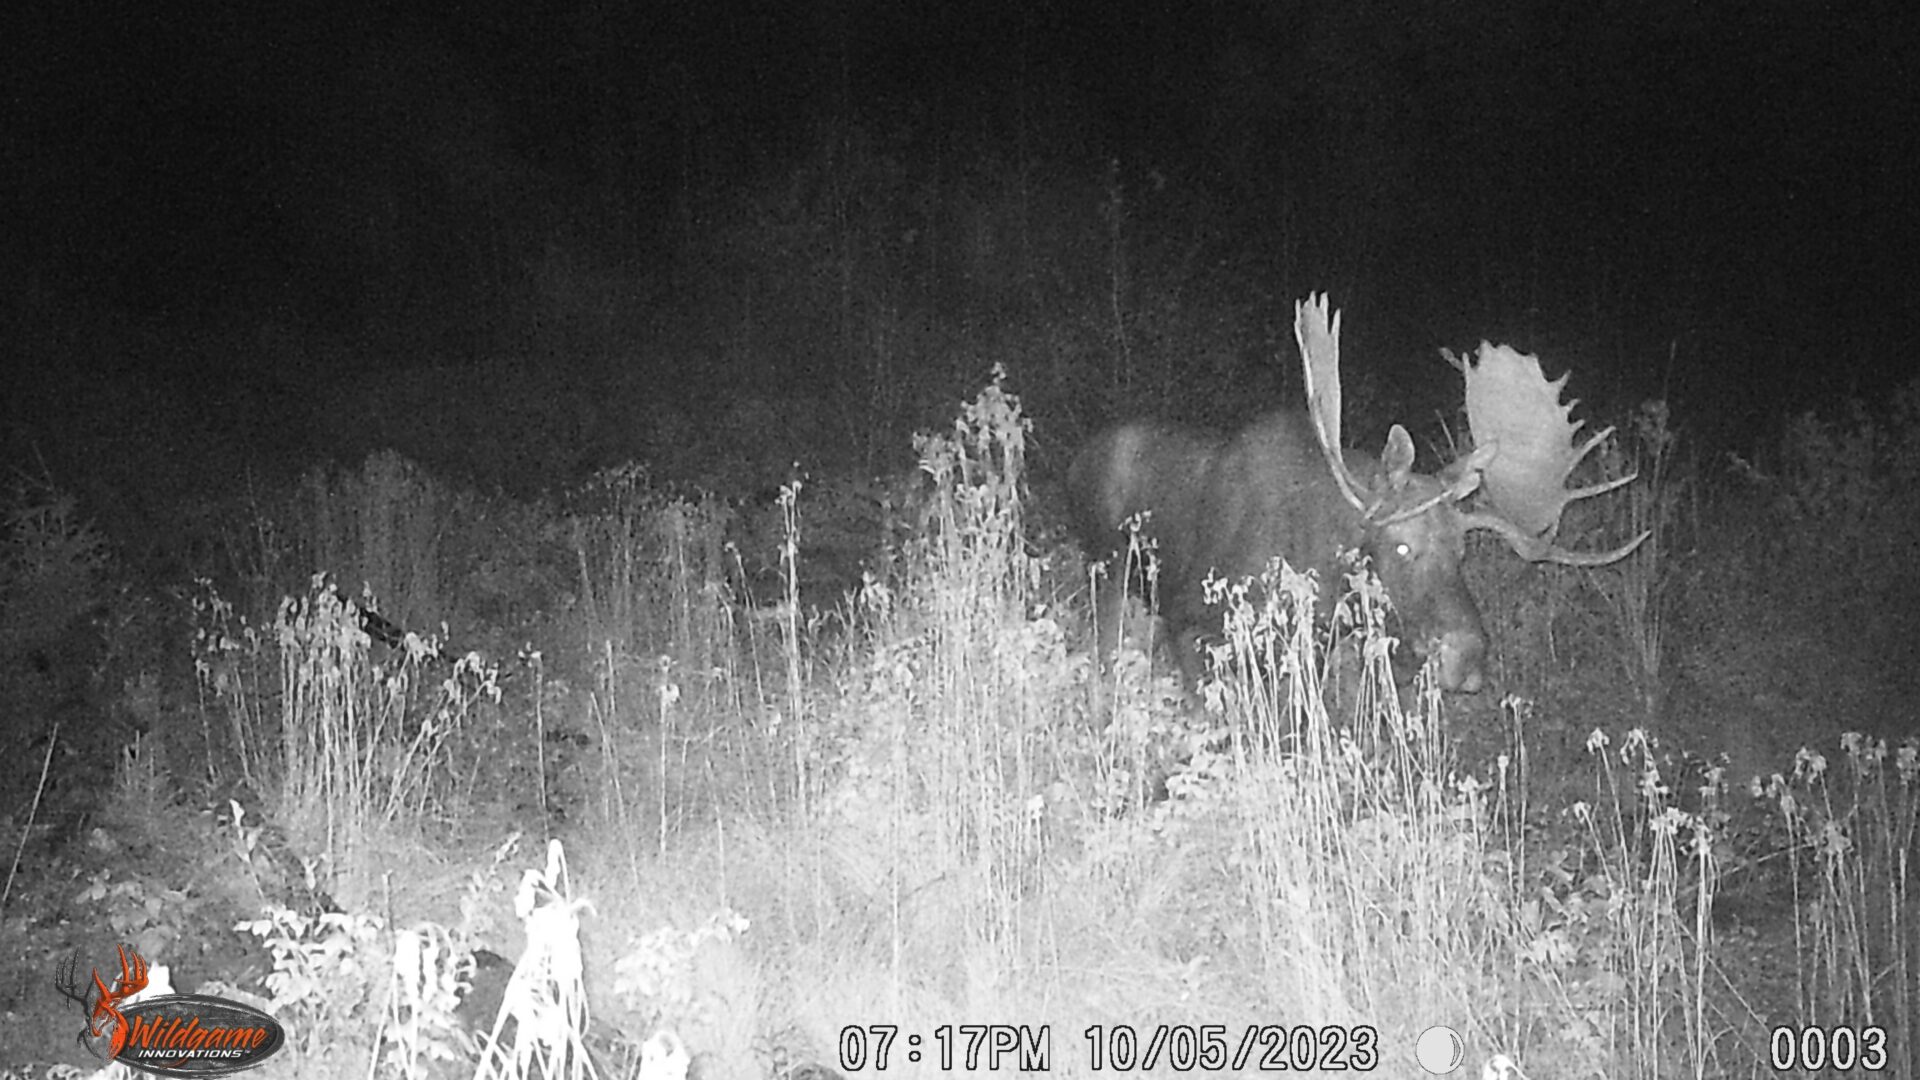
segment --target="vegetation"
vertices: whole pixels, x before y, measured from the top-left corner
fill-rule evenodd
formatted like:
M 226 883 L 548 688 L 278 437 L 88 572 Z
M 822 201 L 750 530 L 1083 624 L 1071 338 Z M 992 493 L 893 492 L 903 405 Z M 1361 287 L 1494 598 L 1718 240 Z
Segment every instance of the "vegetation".
M 290 1038 L 260 1076 L 810 1078 L 876 1071 L 885 1033 L 989 1022 L 1014 1055 L 1046 1024 L 1056 1075 L 1180 1061 L 1215 1044 L 1294 1055 L 1377 1050 L 1396 1076 L 1423 1028 L 1449 1024 L 1481 1075 L 1745 1076 L 1882 1026 L 1896 1075 L 1918 1075 L 1914 779 L 1920 675 L 1920 381 L 1895 388 L 1911 304 L 1901 275 L 1911 80 L 1881 21 L 1744 10 L 1738 35 L 1691 6 L 1545 20 L 1529 5 L 1235 5 L 1197 17 L 1186 6 L 576 5 L 567 16 L 480 4 L 450 16 L 356 20 L 189 4 L 158 21 L 32 18 L 9 102 L 17 270 L 0 296 L 10 362 L 0 380 L 0 858 L 0 1077 L 92 1072 L 82 1016 L 52 983 L 132 948 L 163 983 L 272 1010 Z M 1060 475 L 1088 433 L 1142 413 L 1230 428 L 1301 398 L 1288 321 L 1296 298 L 1325 289 L 1346 311 L 1345 442 L 1375 448 L 1396 421 L 1444 458 L 1458 385 L 1433 349 L 1489 338 L 1541 356 L 1619 437 L 1584 467 L 1639 482 L 1569 509 L 1559 541 L 1592 551 L 1649 532 L 1633 558 L 1602 570 L 1525 565 L 1478 537 L 1465 567 L 1491 640 L 1488 694 L 1452 698 L 1390 681 L 1382 595 L 1368 577 L 1217 584 L 1233 616 L 1202 703 L 1186 700 L 1143 612 L 1110 671 L 1089 662 L 1089 593 L 1111 587 L 1062 536 Z M 1331 628 L 1301 618 L 1313 587 L 1348 593 Z
M 391 454 L 352 473 L 315 472 L 278 502 L 257 500 L 225 519 L 230 596 L 209 579 L 167 613 L 124 608 L 103 541 L 52 488 L 18 488 L 11 504 L 4 579 L 8 664 L 49 669 L 9 683 L 10 709 L 53 722 L 10 728 L 8 934 L 43 941 L 56 914 L 76 920 L 75 949 L 126 941 L 154 962 L 198 969 L 198 988 L 266 1006 L 289 1026 L 291 1045 L 264 1075 L 677 1075 L 767 1075 L 880 1051 L 883 1023 L 930 1035 L 944 1023 L 1046 1025 L 1055 1071 L 1204 1051 L 1217 1024 L 1228 1052 L 1304 1024 L 1326 1040 L 1277 1043 L 1285 1054 L 1380 1052 L 1392 1066 L 1431 1023 L 1457 1029 L 1472 1060 L 1607 1076 L 1748 1073 L 1765 1060 L 1776 1025 L 1837 1032 L 1884 1027 L 1890 1048 L 1912 1047 L 1916 743 L 1852 734 L 1831 760 L 1815 747 L 1753 785 L 1654 740 L 1688 687 L 1676 674 L 1773 646 L 1714 622 L 1747 617 L 1745 575 L 1801 543 L 1850 552 L 1855 569 L 1885 551 L 1915 443 L 1909 414 L 1796 423 L 1760 487 L 1699 494 L 1707 478 L 1650 411 L 1601 469 L 1637 468 L 1645 479 L 1579 528 L 1656 528 L 1643 561 L 1591 572 L 1528 571 L 1486 592 L 1508 695 L 1490 718 L 1420 682 L 1404 704 L 1390 681 L 1377 584 L 1358 574 L 1335 628 L 1358 658 L 1301 617 L 1317 583 L 1277 567 L 1264 590 L 1223 589 L 1232 614 L 1204 711 L 1187 707 L 1155 654 L 1134 650 L 1103 675 L 1085 653 L 1084 571 L 1069 549 L 1032 544 L 1026 492 L 1029 422 L 998 379 L 943 433 L 918 440 L 922 482 L 856 588 L 831 608 L 806 605 L 799 583 L 811 508 L 804 483 L 781 492 L 780 591 L 764 600 L 737 542 L 738 507 L 660 490 L 629 469 L 539 503 L 455 491 Z M 417 625 L 439 613 L 494 632 L 471 642 L 372 642 L 357 613 L 373 600 Z M 1577 736 L 1586 780 L 1570 778 L 1581 694 L 1607 683 L 1634 729 Z M 114 722 L 77 725 L 56 698 L 63 679 L 102 688 Z M 489 949 L 520 964 L 483 1016 L 465 1006 Z M 192 644 L 196 692 L 174 697 L 154 638 Z M 1786 534 L 1710 528 L 1766 506 L 1787 520 Z M 107 644 L 76 672 L 64 648 L 80 623 Z M 293 573 L 317 562 L 342 568 L 339 580 Z M 1831 590 L 1811 573 L 1771 587 Z

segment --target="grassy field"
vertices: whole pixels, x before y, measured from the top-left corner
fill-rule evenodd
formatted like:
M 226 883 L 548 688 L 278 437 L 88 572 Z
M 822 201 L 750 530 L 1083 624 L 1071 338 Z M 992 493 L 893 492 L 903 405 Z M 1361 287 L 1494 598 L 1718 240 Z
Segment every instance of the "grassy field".
M 1910 675 L 1890 671 L 1906 615 L 1881 601 L 1910 586 L 1892 479 L 1911 459 L 1861 461 L 1836 445 L 1862 424 L 1802 422 L 1765 485 L 1712 492 L 1654 413 L 1626 431 L 1609 465 L 1644 477 L 1563 535 L 1655 531 L 1635 559 L 1603 570 L 1536 569 L 1477 546 L 1468 562 L 1494 644 L 1495 693 L 1444 698 L 1424 680 L 1396 688 L 1384 659 L 1377 585 L 1315 582 L 1283 569 L 1238 598 L 1203 706 L 1184 697 L 1164 653 L 1132 648 L 1105 674 L 1088 656 L 1087 569 L 1028 497 L 1026 419 L 997 382 L 919 448 L 912 482 L 787 487 L 760 505 L 673 493 L 626 469 L 538 502 L 456 488 L 391 453 L 210 511 L 222 575 L 170 593 L 118 577 L 112 547 L 57 489 L 18 488 L 6 532 L 8 659 L 8 870 L 4 914 L 13 1076 L 88 1066 L 82 1011 L 52 990 L 63 957 L 106 966 L 121 942 L 170 971 L 173 987 L 256 1003 L 284 1022 L 290 1041 L 259 1075 L 735 1077 L 968 1067 L 1084 1076 L 1105 1068 L 1253 1070 L 1260 1061 L 1416 1075 L 1413 1046 L 1435 1024 L 1457 1031 L 1467 1067 L 1549 1076 L 1757 1075 L 1781 1054 L 1883 1054 L 1895 1076 L 1914 1070 L 1916 764 Z M 871 522 L 858 584 L 834 596 L 805 569 L 817 517 Z M 1351 588 L 1336 642 L 1301 614 L 1325 586 Z M 370 640 L 358 611 L 374 604 L 397 626 L 461 628 L 393 643 Z M 1875 447 L 1912 450 L 1907 428 L 1865 433 Z

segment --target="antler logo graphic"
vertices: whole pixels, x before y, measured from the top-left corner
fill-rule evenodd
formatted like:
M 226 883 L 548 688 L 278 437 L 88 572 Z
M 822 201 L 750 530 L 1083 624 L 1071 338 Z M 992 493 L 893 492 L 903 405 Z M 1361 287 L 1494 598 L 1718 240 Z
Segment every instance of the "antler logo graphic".
M 86 1020 L 75 1039 L 97 1056 L 106 1048 L 108 1059 L 144 1072 L 176 1077 L 217 1077 L 251 1069 L 276 1053 L 286 1043 L 286 1029 L 267 1013 L 243 1003 L 209 995 L 173 993 L 166 966 L 152 967 L 132 946 L 118 946 L 119 971 L 90 969 L 90 978 L 81 978 L 79 953 L 70 954 L 55 973 L 54 988 L 79 1007 Z
M 85 1034 L 98 1039 L 109 1034 L 101 1028 L 104 1021 L 112 1024 L 108 1058 L 115 1058 L 125 1046 L 129 1035 L 129 1026 L 119 1005 L 148 987 L 149 963 L 129 946 L 121 945 L 117 949 L 121 970 L 110 986 L 96 968 L 92 970 L 92 990 L 82 992 L 76 979 L 77 958 L 71 960 L 55 984 L 62 994 L 90 1012 Z

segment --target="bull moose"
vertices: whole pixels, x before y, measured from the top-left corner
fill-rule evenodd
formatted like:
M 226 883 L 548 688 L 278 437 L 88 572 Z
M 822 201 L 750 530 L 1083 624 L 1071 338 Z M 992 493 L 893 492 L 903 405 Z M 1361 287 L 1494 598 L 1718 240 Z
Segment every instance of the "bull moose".
M 1413 440 L 1401 425 L 1392 426 L 1381 457 L 1342 448 L 1338 312 L 1330 320 L 1324 293 L 1296 304 L 1295 332 L 1304 368 L 1308 411 L 1270 413 L 1232 435 L 1155 422 L 1129 422 L 1100 433 L 1076 456 L 1067 478 L 1076 527 L 1090 556 L 1123 565 L 1130 522 L 1134 521 L 1158 562 L 1157 602 L 1190 683 L 1203 673 L 1201 641 L 1221 630 L 1222 612 L 1206 602 L 1203 585 L 1210 574 L 1229 581 L 1259 575 L 1276 556 L 1319 575 L 1324 607 L 1341 551 L 1357 549 L 1369 557 L 1399 618 L 1402 638 L 1418 661 L 1434 661 L 1438 683 L 1444 690 L 1474 694 L 1485 684 L 1486 631 L 1461 571 L 1466 533 L 1475 528 L 1496 532 L 1522 559 L 1597 567 L 1630 555 L 1646 533 L 1610 551 L 1582 554 L 1559 547 L 1555 538 L 1565 506 L 1633 481 L 1634 474 L 1570 491 L 1569 474 L 1614 430 L 1610 427 L 1574 444 L 1583 423 L 1569 420 L 1574 403 L 1560 402 L 1567 376 L 1547 381 L 1535 357 L 1483 342 L 1474 358 L 1444 354 L 1463 375 L 1472 450 L 1433 476 L 1415 472 Z M 1127 590 L 1104 589 L 1096 616 L 1100 657 L 1108 658 L 1117 639 Z

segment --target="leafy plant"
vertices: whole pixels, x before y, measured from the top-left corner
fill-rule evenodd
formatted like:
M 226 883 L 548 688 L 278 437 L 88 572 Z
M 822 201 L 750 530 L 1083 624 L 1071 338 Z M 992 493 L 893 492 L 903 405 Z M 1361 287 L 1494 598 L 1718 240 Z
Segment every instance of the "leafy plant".
M 289 1027 L 300 1039 L 302 1052 L 311 1055 L 324 1045 L 369 1030 L 391 962 L 381 936 L 385 923 L 378 916 L 332 912 L 310 915 L 277 905 L 266 908 L 262 918 L 240 922 L 235 928 L 261 938 L 272 956 L 273 969 L 264 979 L 272 1011 L 300 1020 Z

